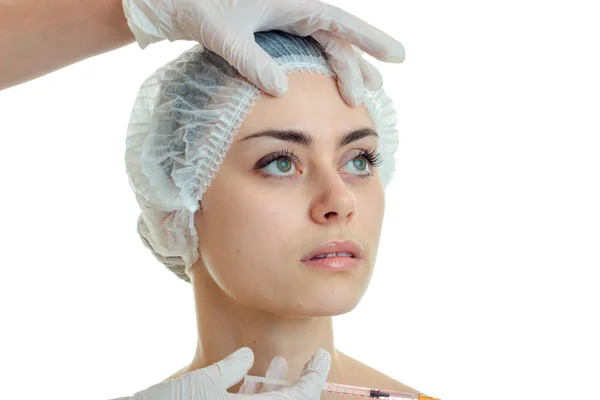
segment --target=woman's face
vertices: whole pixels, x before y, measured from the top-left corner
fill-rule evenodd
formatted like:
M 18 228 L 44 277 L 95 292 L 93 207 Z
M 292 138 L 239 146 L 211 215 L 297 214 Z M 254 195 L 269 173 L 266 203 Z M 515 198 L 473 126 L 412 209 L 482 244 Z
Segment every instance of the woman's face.
M 277 98 L 264 94 L 247 116 L 216 175 L 201 201 L 202 210 L 195 213 L 195 224 L 199 239 L 200 260 L 191 271 L 203 265 L 222 291 L 239 303 L 284 316 L 308 317 L 338 315 L 352 310 L 358 303 L 368 286 L 377 253 L 384 211 L 383 187 L 377 169 L 370 164 L 377 153 L 378 140 L 374 133 L 374 123 L 365 106 L 349 107 L 340 97 L 335 79 L 314 73 L 297 73 L 289 76 L 289 89 L 284 96 Z M 317 268 L 302 260 L 321 245 L 331 241 L 354 241 L 362 250 L 362 258 L 354 261 L 357 265 L 352 269 L 336 270 Z M 261 135 L 270 129 L 273 135 Z M 294 131 L 293 136 L 281 131 Z

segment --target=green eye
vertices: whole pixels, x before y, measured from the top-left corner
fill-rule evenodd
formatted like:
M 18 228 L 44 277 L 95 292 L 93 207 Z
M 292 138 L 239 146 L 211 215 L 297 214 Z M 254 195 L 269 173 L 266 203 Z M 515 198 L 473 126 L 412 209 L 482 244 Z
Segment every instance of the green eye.
M 362 171 L 366 168 L 368 163 L 367 162 L 366 158 L 363 156 L 358 156 L 360 157 L 356 157 L 353 161 L 354 165 L 355 166 L 357 170 Z
M 281 158 L 277 160 L 277 168 L 282 172 L 287 172 L 291 169 L 292 165 L 292 164 L 289 159 Z

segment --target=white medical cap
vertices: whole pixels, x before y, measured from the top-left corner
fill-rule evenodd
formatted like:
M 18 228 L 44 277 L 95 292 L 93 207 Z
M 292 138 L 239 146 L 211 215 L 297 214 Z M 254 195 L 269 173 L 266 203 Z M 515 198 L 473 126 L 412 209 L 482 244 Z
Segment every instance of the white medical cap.
M 197 45 L 159 69 L 142 84 L 135 102 L 127 131 L 125 161 L 129 181 L 141 210 L 137 225 L 139 236 L 156 258 L 181 279 L 190 282 L 190 268 L 198 259 L 198 237 L 194 225 L 194 214 L 199 208 L 199 202 L 217 171 L 236 134 L 253 105 L 261 97 L 261 91 L 239 74 L 237 70 L 216 54 Z M 328 56 L 322 46 L 311 37 L 300 37 L 279 31 L 255 33 L 256 43 L 263 49 L 289 74 L 300 71 L 334 76 Z M 391 181 L 395 168 L 394 154 L 398 145 L 395 108 L 382 88 L 374 92 L 366 89 L 364 104 L 372 116 L 379 139 L 378 149 L 382 157 L 379 173 L 384 187 Z

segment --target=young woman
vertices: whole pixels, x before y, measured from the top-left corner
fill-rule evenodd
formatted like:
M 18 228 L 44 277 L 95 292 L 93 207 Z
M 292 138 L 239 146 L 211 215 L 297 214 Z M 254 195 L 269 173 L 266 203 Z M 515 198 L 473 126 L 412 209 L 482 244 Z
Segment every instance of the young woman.
M 191 284 L 195 297 L 198 338 L 196 351 L 189 363 L 165 381 L 212 364 L 245 345 L 254 351 L 254 365 L 248 374 L 264 376 L 272 361 L 280 364 L 281 378 L 297 379 L 305 362 L 321 347 L 331 354 L 331 368 L 327 381 L 421 393 L 336 350 L 333 338 L 332 316 L 352 311 L 365 293 L 375 264 L 384 211 L 384 188 L 392 178 L 397 144 L 396 115 L 391 101 L 380 87 L 382 82 L 367 81 L 364 104 L 352 108 L 342 100 L 328 54 L 315 39 L 274 31 L 255 34 L 256 43 L 282 67 L 289 77 L 289 91 L 278 99 L 263 93 L 216 53 L 195 47 L 160 69 L 142 85 L 131 118 L 127 137 L 126 168 L 141 211 L 137 229 L 144 243 L 166 267 Z M 229 390 L 237 393 L 241 383 Z

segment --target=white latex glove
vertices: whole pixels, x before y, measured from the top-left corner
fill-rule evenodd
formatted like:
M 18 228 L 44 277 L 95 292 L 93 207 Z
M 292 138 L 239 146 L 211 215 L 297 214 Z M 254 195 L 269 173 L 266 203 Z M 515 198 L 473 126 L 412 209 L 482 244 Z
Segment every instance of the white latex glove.
M 253 34 L 259 31 L 280 30 L 300 36 L 311 36 L 321 43 L 331 56 L 331 64 L 337 76 L 340 93 L 349 105 L 361 104 L 364 96 L 364 86 L 374 91 L 382 87 L 382 79 L 377 69 L 363 59 L 361 54 L 354 49 L 353 44 L 381 61 L 398 63 L 404 61 L 405 52 L 401 43 L 360 19 L 338 8 L 315 0 L 122 0 L 128 24 L 141 48 L 162 40 L 194 40 L 222 57 L 238 70 L 244 77 L 264 91 L 274 96 L 281 96 L 286 92 L 288 85 L 287 75 L 275 61 L 255 43 Z
M 266 378 L 283 379 L 287 379 L 288 367 L 287 363 L 283 357 L 274 357 L 271 362 L 269 367 L 265 375 Z M 282 385 L 263 384 L 256 382 L 248 381 L 241 386 L 238 393 L 245 394 L 252 394 L 269 392 L 274 391 L 283 387 Z M 307 363 L 303 371 L 303 375 L 306 370 Z
M 268 392 L 258 393 L 242 385 L 239 393 L 229 393 L 226 389 L 241 381 L 253 365 L 254 359 L 253 351 L 246 347 L 235 352 L 226 358 L 208 367 L 187 373 L 175 379 L 155 385 L 132 396 L 127 400 L 318 400 L 329 372 L 331 361 L 330 354 L 321 348 L 307 364 L 302 375 L 295 385 Z M 275 374 L 280 376 L 281 372 Z

